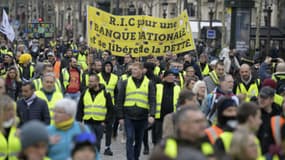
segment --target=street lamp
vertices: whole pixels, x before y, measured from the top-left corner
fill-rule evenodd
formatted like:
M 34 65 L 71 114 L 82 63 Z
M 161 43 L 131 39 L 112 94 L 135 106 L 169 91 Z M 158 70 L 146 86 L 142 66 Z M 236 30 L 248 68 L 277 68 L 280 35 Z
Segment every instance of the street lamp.
M 213 11 L 215 3 L 215 0 L 208 0 L 208 7 L 210 11 L 209 12 L 210 25 L 210 29 L 212 29 L 212 24 L 214 12 Z
M 167 10 L 168 2 L 167 4 L 166 0 L 164 0 L 162 4 L 163 10 L 163 18 L 166 18 L 167 14 Z
M 267 56 L 271 55 L 270 54 L 270 48 L 271 32 L 271 16 L 272 10 L 271 8 L 272 4 L 271 0 L 265 0 L 265 4 L 264 15 L 265 25 L 267 28 L 268 32 L 267 37 L 266 52 Z

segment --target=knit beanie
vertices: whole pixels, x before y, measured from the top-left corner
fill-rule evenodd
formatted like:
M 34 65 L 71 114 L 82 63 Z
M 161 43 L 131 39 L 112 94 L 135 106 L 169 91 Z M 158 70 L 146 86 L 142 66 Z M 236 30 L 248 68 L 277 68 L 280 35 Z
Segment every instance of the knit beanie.
M 45 142 L 47 145 L 49 142 L 49 138 L 47 130 L 45 125 L 39 121 L 35 120 L 33 120 L 26 123 L 21 127 L 20 138 L 22 146 L 23 151 L 24 150 L 27 148 L 40 142 Z
M 264 87 L 268 86 L 274 89 L 276 89 L 277 85 L 277 83 L 273 80 L 270 78 L 266 78 L 268 79 L 263 80 L 262 85 L 262 87 Z
M 214 105 L 217 105 L 217 117 L 218 123 L 222 125 L 228 123 L 225 121 L 230 120 L 224 116 L 223 115 L 223 111 L 230 107 L 237 107 L 236 101 L 229 97 L 222 97 L 222 98 L 218 100 L 218 102 Z
M 31 55 L 29 53 L 25 53 L 21 55 L 19 59 L 19 63 L 22 64 L 26 63 L 31 61 L 32 59 Z

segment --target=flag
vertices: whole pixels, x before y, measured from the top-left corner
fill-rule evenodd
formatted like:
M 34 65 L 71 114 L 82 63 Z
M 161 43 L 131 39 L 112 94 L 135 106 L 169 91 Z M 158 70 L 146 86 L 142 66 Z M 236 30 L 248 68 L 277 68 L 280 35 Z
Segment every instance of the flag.
M 1 32 L 6 35 L 8 39 L 12 42 L 15 38 L 15 33 L 12 27 L 9 22 L 8 17 L 8 16 L 5 10 L 3 8 L 3 13 L 2 22 L 0 28 L 0 32 Z

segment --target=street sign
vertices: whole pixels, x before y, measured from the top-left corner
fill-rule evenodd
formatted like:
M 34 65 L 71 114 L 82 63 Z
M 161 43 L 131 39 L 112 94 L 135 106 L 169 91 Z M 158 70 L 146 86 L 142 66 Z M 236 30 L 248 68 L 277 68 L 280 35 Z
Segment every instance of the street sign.
M 216 31 L 212 29 L 208 29 L 207 32 L 207 39 L 215 39 L 216 37 Z

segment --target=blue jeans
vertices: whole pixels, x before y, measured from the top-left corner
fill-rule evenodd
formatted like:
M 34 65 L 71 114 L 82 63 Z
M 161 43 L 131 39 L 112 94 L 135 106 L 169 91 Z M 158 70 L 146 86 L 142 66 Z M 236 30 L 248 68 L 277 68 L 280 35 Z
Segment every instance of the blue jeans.
M 147 119 L 139 120 L 125 119 L 124 126 L 125 124 L 126 138 L 126 144 L 127 160 L 139 160 L 143 138 L 145 129 L 146 129 L 148 123 Z M 134 143 L 135 141 L 135 145 L 133 145 Z
M 80 91 L 79 91 L 75 93 L 65 93 L 65 98 L 68 98 L 73 100 L 76 101 L 77 104 L 80 98 L 80 94 L 81 95 Z

